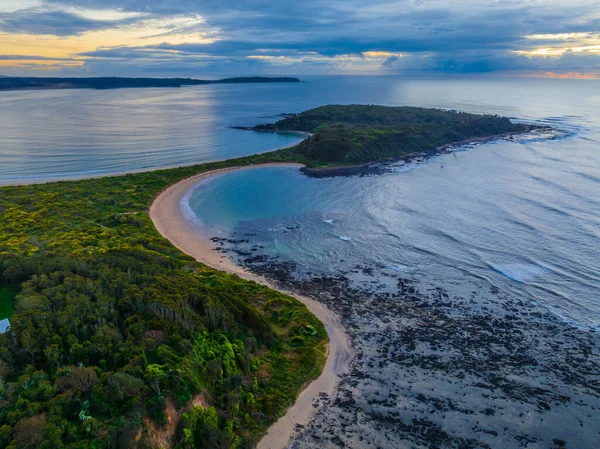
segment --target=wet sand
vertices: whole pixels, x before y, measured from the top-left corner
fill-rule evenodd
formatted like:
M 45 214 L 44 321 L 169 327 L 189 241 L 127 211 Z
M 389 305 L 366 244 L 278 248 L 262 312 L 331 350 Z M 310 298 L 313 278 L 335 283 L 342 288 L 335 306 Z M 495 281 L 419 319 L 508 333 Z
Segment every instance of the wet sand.
M 239 167 L 233 167 L 206 172 L 188 178 L 168 188 L 157 197 L 150 208 L 149 214 L 158 231 L 176 247 L 200 262 L 215 268 L 264 285 L 296 298 L 306 305 L 311 312 L 323 323 L 328 334 L 329 340 L 327 361 L 322 373 L 301 392 L 296 401 L 280 419 L 272 425 L 257 447 L 261 449 L 276 449 L 286 447 L 295 433 L 297 425 L 306 426 L 317 409 L 312 404 L 317 403 L 322 393 L 330 397 L 335 393 L 341 375 L 348 372 L 353 353 L 351 348 L 350 341 L 338 315 L 325 306 L 311 299 L 275 287 L 263 277 L 256 275 L 233 263 L 221 253 L 214 250 L 212 244 L 201 227 L 187 218 L 182 212 L 180 204 L 185 195 L 198 184 L 210 178 L 234 171 L 270 167 L 294 167 L 301 168 L 302 164 L 289 164 L 278 163 Z

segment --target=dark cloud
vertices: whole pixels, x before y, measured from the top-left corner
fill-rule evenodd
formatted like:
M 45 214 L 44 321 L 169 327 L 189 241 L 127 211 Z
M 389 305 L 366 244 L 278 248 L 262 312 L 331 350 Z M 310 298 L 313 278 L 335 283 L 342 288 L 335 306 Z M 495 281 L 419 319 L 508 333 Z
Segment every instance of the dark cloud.
M 527 57 L 513 53 L 499 52 L 482 53 L 478 52 L 469 52 L 457 54 L 435 54 L 424 56 L 415 55 L 396 59 L 388 64 L 388 68 L 398 71 L 413 72 L 476 73 L 521 72 L 536 72 L 540 71 L 565 72 L 600 72 L 600 54 L 584 53 L 586 52 L 576 53 L 569 51 L 560 56 L 552 58 L 548 57 Z
M 0 13 L 0 31 L 8 33 L 51 35 L 64 37 L 78 35 L 88 31 L 107 28 L 125 23 L 125 20 L 109 21 L 99 21 L 86 18 L 68 12 L 57 10 L 48 10 L 37 8 L 31 8 L 9 13 Z
M 401 58 L 398 56 L 393 55 L 388 57 L 383 61 L 382 66 L 386 68 L 393 68 L 395 63 Z

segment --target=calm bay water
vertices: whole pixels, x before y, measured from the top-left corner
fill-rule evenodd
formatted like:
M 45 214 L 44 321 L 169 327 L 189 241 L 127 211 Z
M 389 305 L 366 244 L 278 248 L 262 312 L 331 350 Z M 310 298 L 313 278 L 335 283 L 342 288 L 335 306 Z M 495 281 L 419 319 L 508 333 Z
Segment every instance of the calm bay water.
M 393 103 L 435 106 L 506 115 L 531 122 L 549 124 L 570 134 L 552 140 L 531 137 L 513 141 L 500 141 L 442 156 L 423 164 L 400 168 L 393 174 L 361 178 L 309 179 L 294 169 L 264 169 L 228 174 L 202 186 L 192 196 L 190 206 L 204 222 L 224 233 L 257 233 L 251 240 L 266 246 L 268 252 L 298 263 L 305 268 L 330 273 L 341 272 L 359 264 L 402 272 L 410 278 L 447 285 L 467 283 L 479 288 L 491 285 L 543 304 L 562 317 L 584 326 L 600 327 L 600 118 L 596 113 L 600 104 L 600 96 L 592 96 L 599 83 L 528 80 L 467 82 L 420 81 L 397 82 Z
M 0 100 L 0 185 L 26 181 L 65 179 L 86 175 L 98 175 L 189 164 L 242 156 L 279 148 L 299 141 L 298 135 L 257 133 L 231 129 L 235 125 L 255 124 L 275 119 L 263 116 L 282 112 L 281 107 L 255 106 L 262 96 L 269 96 L 271 85 L 233 85 L 229 86 L 205 86 L 177 89 L 129 89 L 102 91 L 86 90 L 58 90 L 1 92 Z

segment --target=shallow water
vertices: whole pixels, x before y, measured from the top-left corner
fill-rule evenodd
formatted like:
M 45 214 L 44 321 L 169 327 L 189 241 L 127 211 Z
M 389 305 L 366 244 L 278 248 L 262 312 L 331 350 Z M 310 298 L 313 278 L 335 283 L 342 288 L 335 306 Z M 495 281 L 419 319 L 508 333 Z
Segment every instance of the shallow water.
M 599 146 L 593 141 L 575 136 L 566 139 L 502 141 L 439 157 L 408 170 L 379 176 L 325 179 L 309 179 L 293 168 L 269 168 L 228 174 L 202 186 L 192 195 L 190 206 L 205 223 L 226 235 L 252 233 L 252 243 L 264 245 L 268 253 L 297 263 L 306 270 L 321 271 L 331 274 L 346 271 L 357 265 L 391 269 L 423 282 L 446 285 L 448 281 L 473 284 L 474 288 L 493 286 L 548 307 L 563 318 L 584 326 L 600 327 L 600 259 L 597 254 L 600 247 L 600 165 L 589 164 L 597 155 Z

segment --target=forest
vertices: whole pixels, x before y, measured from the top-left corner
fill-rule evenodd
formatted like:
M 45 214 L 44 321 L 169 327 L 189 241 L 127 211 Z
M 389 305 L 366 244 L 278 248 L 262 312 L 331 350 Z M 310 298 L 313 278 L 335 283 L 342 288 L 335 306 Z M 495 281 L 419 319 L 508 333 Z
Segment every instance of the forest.
M 103 178 L 0 188 L 0 319 L 10 317 L 10 331 L 0 335 L 0 447 L 12 449 L 49 448 L 171 448 L 238 449 L 253 447 L 271 424 L 292 404 L 304 385 L 319 375 L 326 359 L 327 335 L 323 326 L 299 301 L 263 286 L 207 267 L 180 252 L 157 232 L 147 212 L 153 200 L 163 189 L 193 174 L 226 167 L 271 162 L 301 162 L 312 165 L 354 162 L 400 154 L 470 137 L 522 130 L 504 118 L 415 108 L 389 108 L 369 106 L 329 106 L 312 110 L 257 129 L 266 130 L 303 130 L 315 133 L 295 147 L 222 162 Z
M 281 120 L 273 124 L 259 125 L 253 129 L 265 131 L 303 131 L 313 134 L 294 149 L 295 157 L 309 166 L 324 166 L 361 164 L 397 158 L 411 154 L 435 150 L 439 146 L 474 138 L 487 137 L 507 133 L 518 133 L 529 129 L 526 125 L 512 123 L 508 118 L 492 115 L 481 115 L 462 112 L 412 107 L 393 107 L 366 105 L 330 105 L 316 108 Z
M 306 383 L 318 376 L 325 361 L 327 335 L 321 323 L 297 300 L 256 284 L 202 265 L 177 250 L 155 230 L 147 212 L 154 197 L 166 187 L 199 171 L 264 160 L 268 155 L 235 161 L 98 179 L 0 188 L 0 312 L 10 317 L 11 330 L 0 336 L 0 448 L 251 448 L 274 420 L 284 413 Z M 16 292 L 16 303 L 12 314 L 12 299 Z

